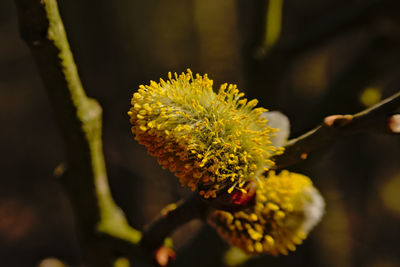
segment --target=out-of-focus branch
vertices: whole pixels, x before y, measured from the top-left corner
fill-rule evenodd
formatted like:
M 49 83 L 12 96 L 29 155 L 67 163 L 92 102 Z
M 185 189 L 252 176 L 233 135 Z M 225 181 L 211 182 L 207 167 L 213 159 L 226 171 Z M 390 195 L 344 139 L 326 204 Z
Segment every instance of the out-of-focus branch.
M 207 199 L 200 196 L 199 192 L 200 188 L 187 198 L 175 204 L 170 204 L 162 210 L 159 216 L 143 233 L 143 237 L 141 243 L 142 247 L 151 252 L 154 251 L 160 247 L 165 238 L 177 228 L 193 219 L 200 219 L 205 220 L 210 212 L 214 209 L 219 209 L 232 212 L 242 210 L 254 205 L 256 192 L 257 183 L 254 181 L 247 183 L 244 187 L 246 193 L 236 189 L 232 193 L 227 193 L 227 188 L 218 193 L 216 198 Z
M 334 115 L 326 117 L 321 125 L 297 138 L 291 140 L 286 144 L 284 153 L 275 158 L 276 165 L 275 168 L 280 169 L 294 164 L 306 159 L 309 154 L 323 146 L 332 143 L 341 138 L 356 133 L 370 131 L 391 134 L 400 134 L 398 129 L 399 125 L 399 115 L 394 112 L 399 112 L 400 106 L 400 91 L 394 95 L 384 100 L 370 108 L 353 115 Z
M 329 19 L 325 19 L 318 23 L 313 23 L 314 28 L 307 31 L 303 31 L 293 42 L 283 42 L 278 44 L 271 50 L 271 54 L 274 53 L 294 56 L 311 49 L 320 44 L 328 41 L 338 34 L 342 34 L 353 29 L 361 24 L 369 22 L 372 17 L 377 15 L 380 8 L 381 8 L 388 4 L 393 3 L 393 0 L 370 0 L 361 4 L 345 10 L 341 10 L 336 14 L 329 16 Z M 264 59 L 268 60 L 268 56 Z
M 198 192 L 194 193 L 186 199 L 181 201 L 176 204 L 171 204 L 166 207 L 161 211 L 160 215 L 143 233 L 143 237 L 141 243 L 143 247 L 150 251 L 154 251 L 161 246 L 165 238 L 172 232 L 180 226 L 188 222 L 193 219 L 198 218 L 202 218 L 210 207 L 199 197 Z
M 133 244 L 138 243 L 140 239 L 140 233 L 129 226 L 124 216 L 112 199 L 109 188 L 102 149 L 102 110 L 99 104 L 93 99 L 87 97 L 82 86 L 59 13 L 56 0 L 16 0 L 21 35 L 28 45 L 34 58 L 54 110 L 64 141 L 68 170 L 65 176 L 65 185 L 70 197 L 76 216 L 88 266 L 110 266 L 111 261 L 109 249 L 104 249 L 103 242 L 99 242 L 99 230 L 117 239 L 124 240 Z
M 265 54 L 278 40 L 281 33 L 282 22 L 283 4 L 283 0 L 268 0 L 268 7 L 266 17 L 266 21 L 264 37 L 263 43 L 261 48 Z

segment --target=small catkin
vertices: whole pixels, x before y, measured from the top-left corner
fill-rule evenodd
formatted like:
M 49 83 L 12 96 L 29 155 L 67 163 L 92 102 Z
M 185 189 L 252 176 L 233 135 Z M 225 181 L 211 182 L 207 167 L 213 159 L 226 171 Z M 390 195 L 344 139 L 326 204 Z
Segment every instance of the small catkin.
M 227 242 L 240 248 L 246 252 L 252 254 L 256 254 L 269 253 L 273 255 L 283 254 L 286 255 L 290 251 L 294 251 L 297 245 L 301 244 L 309 232 L 320 220 L 324 212 L 325 205 L 322 197 L 314 186 L 309 178 L 303 175 L 283 171 L 278 175 L 271 171 L 266 179 L 265 177 L 257 189 L 256 201 L 254 206 L 234 213 L 218 210 L 213 211 L 209 216 L 209 222 Z

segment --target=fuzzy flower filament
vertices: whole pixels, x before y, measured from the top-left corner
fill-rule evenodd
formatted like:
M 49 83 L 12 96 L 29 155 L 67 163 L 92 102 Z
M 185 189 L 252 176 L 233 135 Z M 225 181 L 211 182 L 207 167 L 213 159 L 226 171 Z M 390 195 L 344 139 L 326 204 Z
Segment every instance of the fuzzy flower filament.
M 169 72 L 167 82 L 161 79 L 159 83 L 152 81 L 146 86 L 140 85 L 138 92 L 134 93 L 131 103 L 132 107 L 128 113 L 132 127 L 132 132 L 138 142 L 146 146 L 150 154 L 156 157 L 163 168 L 167 168 L 178 177 L 182 185 L 188 185 L 193 191 L 201 184 L 200 194 L 205 198 L 215 197 L 219 191 L 225 189 L 230 193 L 234 188 L 242 190 L 245 183 L 257 177 L 274 163 L 269 159 L 277 150 L 271 143 L 270 138 L 276 130 L 267 125 L 267 120 L 260 115 L 267 110 L 260 108 L 255 108 L 257 100 L 248 101 L 235 85 L 222 84 L 217 94 L 212 90 L 213 82 L 205 75 L 201 77 L 198 73 L 194 78 L 192 72 L 188 71 L 178 76 L 175 72 L 174 78 Z

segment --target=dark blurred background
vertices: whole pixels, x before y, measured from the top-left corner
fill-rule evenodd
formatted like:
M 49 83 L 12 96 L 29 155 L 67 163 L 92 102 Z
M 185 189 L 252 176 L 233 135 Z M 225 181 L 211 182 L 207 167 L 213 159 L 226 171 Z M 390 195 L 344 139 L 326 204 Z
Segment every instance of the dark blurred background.
M 291 136 L 296 137 L 320 123 L 326 115 L 355 113 L 398 91 L 400 87 L 400 2 L 395 0 L 264 0 L 152 0 L 86 1 L 59 1 L 60 10 L 83 83 L 88 95 L 99 100 L 104 110 L 104 147 L 112 189 L 116 200 L 124 210 L 132 225 L 141 230 L 167 203 L 176 201 L 190 192 L 178 185 L 177 179 L 159 167 L 155 159 L 147 155 L 146 150 L 132 139 L 127 113 L 132 93 L 142 84 L 165 77 L 168 71 L 183 72 L 189 67 L 195 72 L 208 73 L 217 86 L 223 82 L 236 83 L 249 98 L 258 98 L 261 106 L 285 113 L 291 120 Z M 0 0 L 0 116 L 1 120 L 0 143 L 0 266 L 38 266 L 63 266 L 58 261 L 45 258 L 57 258 L 69 265 L 79 265 L 81 257 L 74 226 L 73 212 L 61 183 L 52 173 L 63 160 L 63 146 L 48 99 L 28 49 L 19 37 L 15 5 L 12 0 Z M 289 169 L 309 175 L 325 197 L 327 204 L 325 217 L 302 246 L 288 256 L 251 258 L 244 266 L 344 266 L 393 267 L 400 265 L 400 136 L 364 134 L 349 137 L 311 154 L 308 160 Z M 177 266 L 223 266 L 236 262 L 223 254 L 228 248 L 212 229 L 196 221 L 174 233 L 175 245 L 178 249 Z

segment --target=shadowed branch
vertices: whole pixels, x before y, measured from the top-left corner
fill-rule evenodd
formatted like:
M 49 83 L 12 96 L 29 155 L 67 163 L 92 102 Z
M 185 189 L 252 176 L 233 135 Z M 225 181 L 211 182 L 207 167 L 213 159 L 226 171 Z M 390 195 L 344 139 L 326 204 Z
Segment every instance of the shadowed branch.
M 398 122 L 398 115 L 393 115 L 400 110 L 400 91 L 394 95 L 384 100 L 370 108 L 353 115 L 334 115 L 326 117 L 321 125 L 297 138 L 290 140 L 285 146 L 285 152 L 281 155 L 275 157 L 276 169 L 287 167 L 306 159 L 309 154 L 323 146 L 330 144 L 343 137 L 362 132 L 376 132 L 390 134 L 400 134 L 396 129 Z
M 164 208 L 161 212 L 159 216 L 143 233 L 143 237 L 141 243 L 144 247 L 150 251 L 153 251 L 162 245 L 162 243 L 167 236 L 180 226 L 196 218 L 202 218 L 209 208 L 207 204 L 199 197 L 197 192 L 191 195 L 186 199 L 181 201 L 176 204 L 171 204 Z

